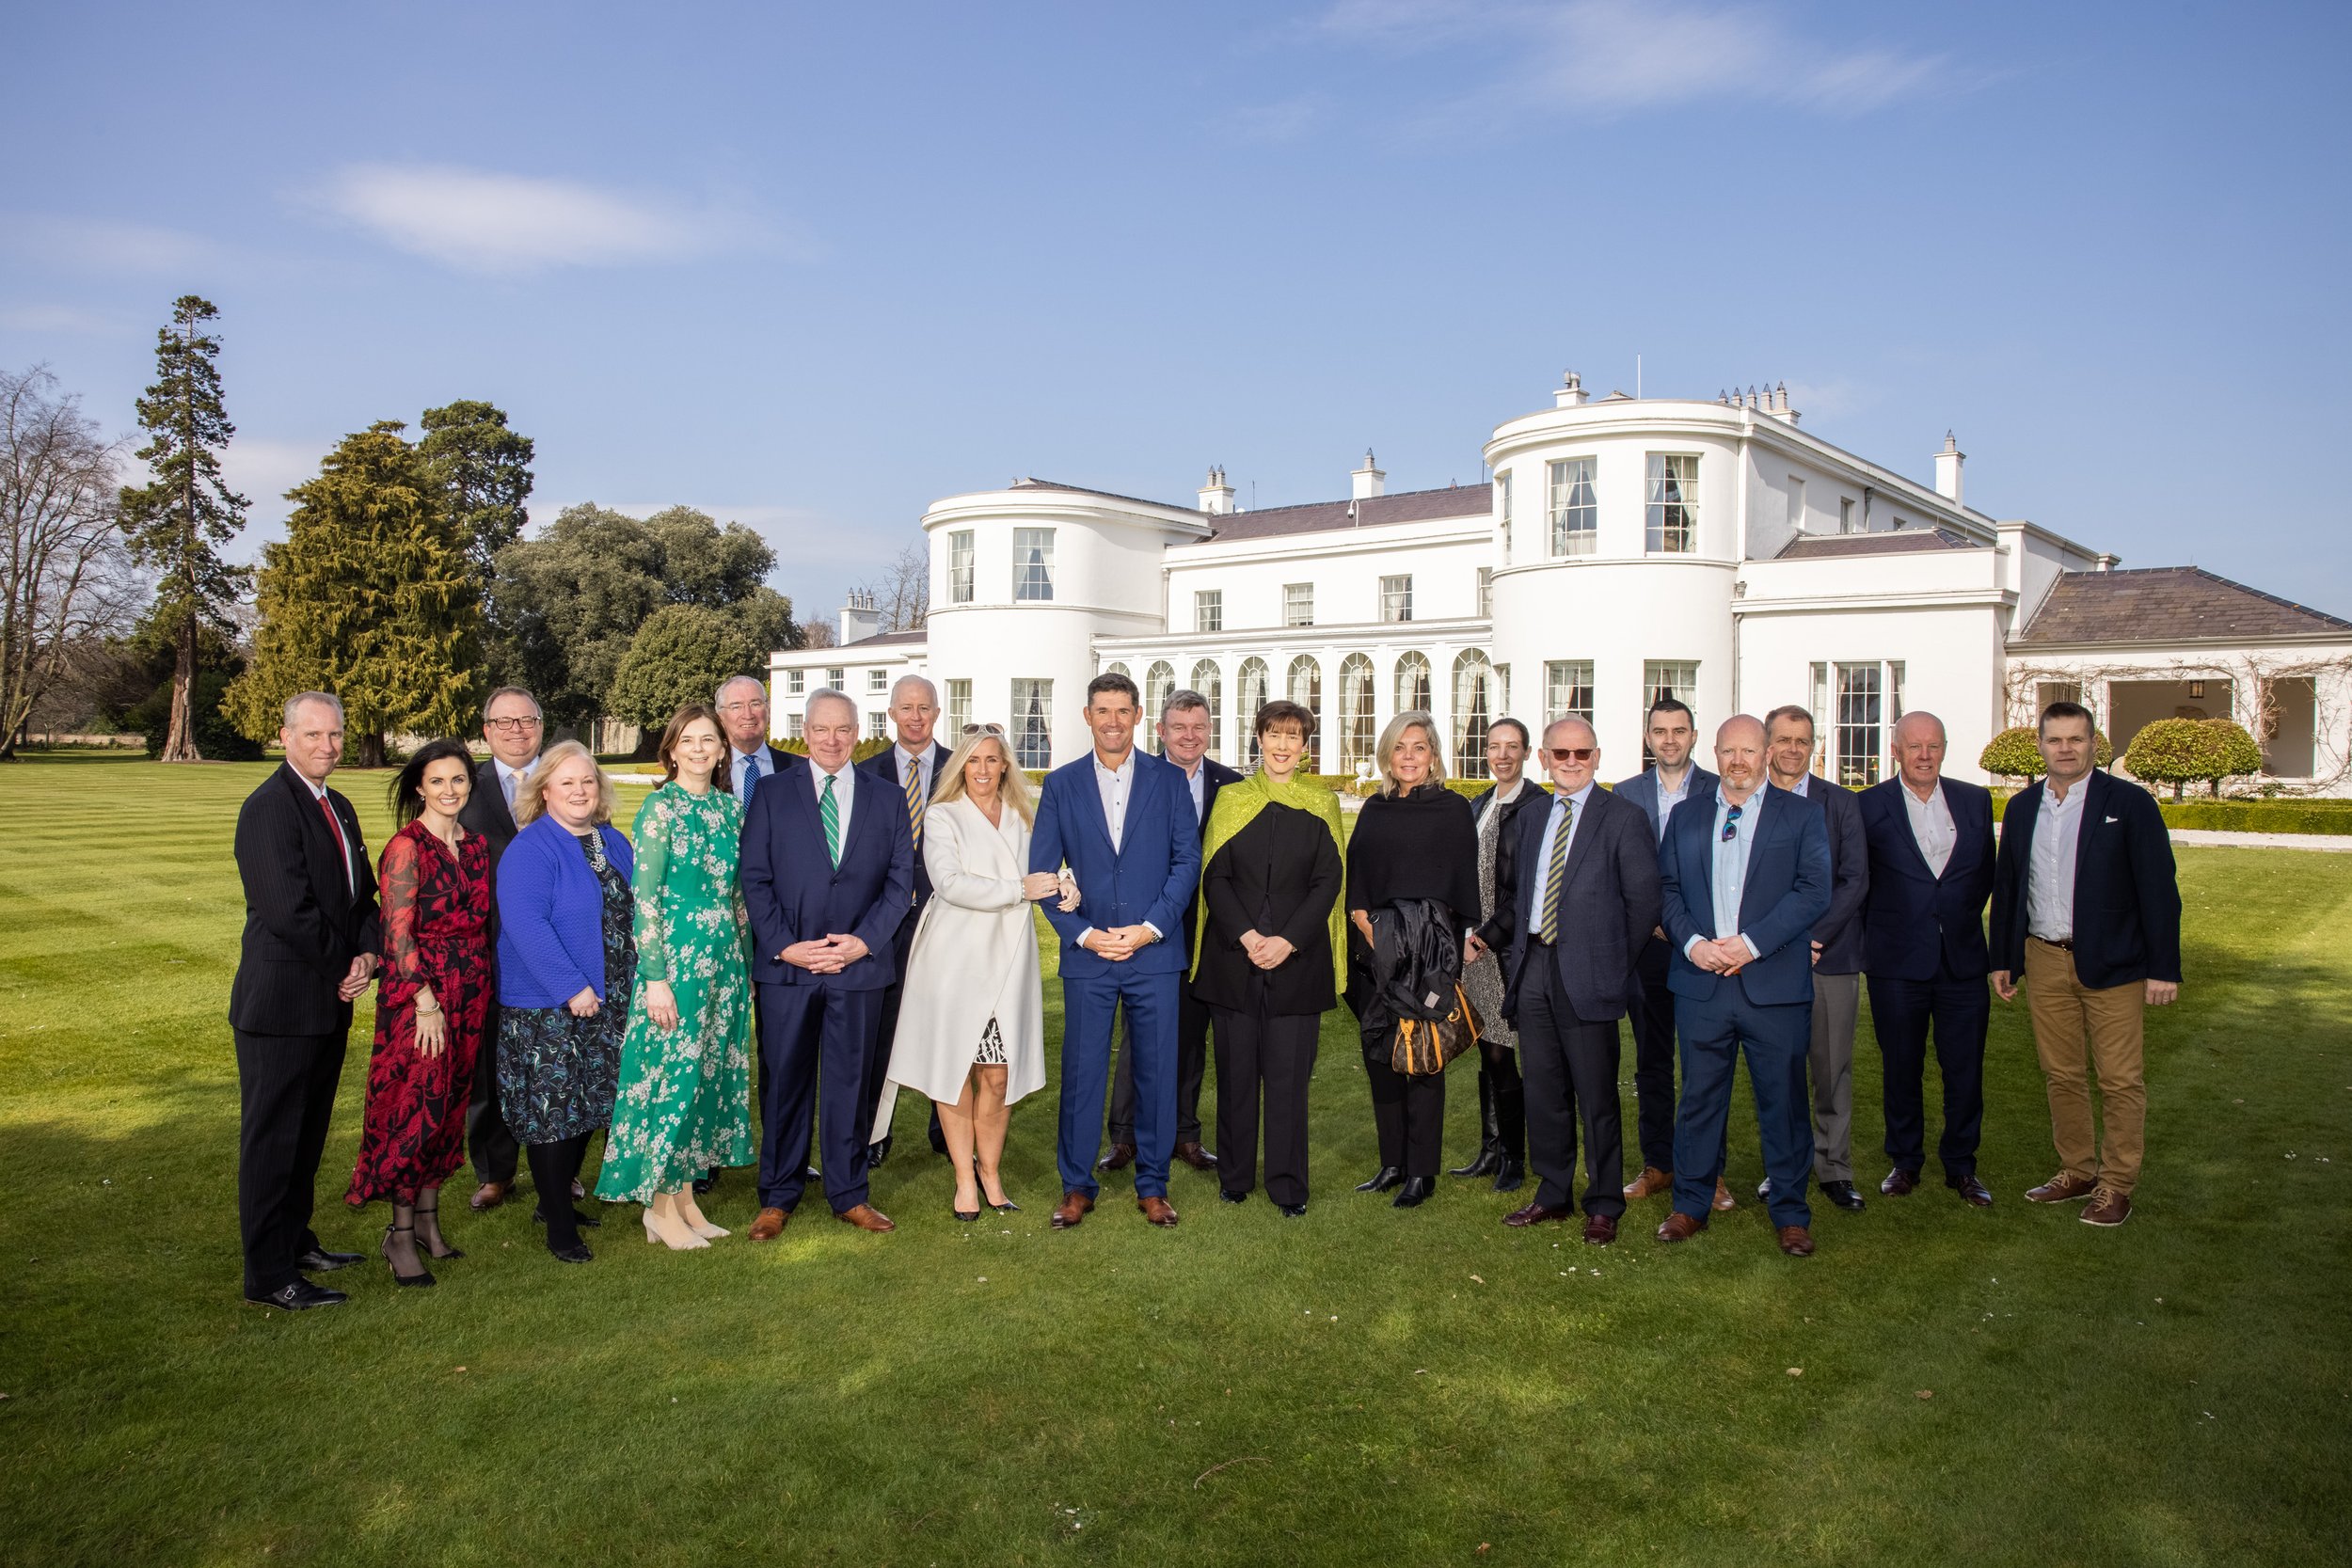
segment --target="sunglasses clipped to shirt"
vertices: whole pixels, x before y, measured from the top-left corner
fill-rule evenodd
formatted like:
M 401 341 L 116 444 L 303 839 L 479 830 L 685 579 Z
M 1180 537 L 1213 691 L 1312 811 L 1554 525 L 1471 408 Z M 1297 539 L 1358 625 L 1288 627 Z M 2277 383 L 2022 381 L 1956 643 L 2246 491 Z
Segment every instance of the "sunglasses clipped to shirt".
M 1721 836 L 1721 842 L 1728 843 L 1734 841 L 1738 836 L 1738 826 L 1743 811 L 1742 804 L 1733 804 L 1727 808 L 1724 828 Z

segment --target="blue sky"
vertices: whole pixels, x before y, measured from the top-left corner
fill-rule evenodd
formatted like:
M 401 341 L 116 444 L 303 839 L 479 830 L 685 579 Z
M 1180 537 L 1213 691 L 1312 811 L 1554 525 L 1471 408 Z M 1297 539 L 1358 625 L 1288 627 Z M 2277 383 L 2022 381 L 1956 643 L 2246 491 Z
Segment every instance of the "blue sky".
M 1927 7 L 1345 0 L 1319 5 L 12 6 L 0 20 L 8 168 L 0 183 L 0 365 L 47 363 L 109 428 L 125 429 L 171 298 L 197 291 L 221 307 L 235 478 L 256 498 L 254 543 L 276 531 L 283 491 L 342 434 L 462 396 L 494 400 L 538 443 L 536 515 L 580 499 L 638 510 L 682 501 L 758 526 L 779 547 L 778 586 L 820 615 L 905 541 L 929 499 L 1031 474 L 1181 500 L 1222 462 L 1247 505 L 1328 499 L 1370 445 L 1398 489 L 1475 481 L 1490 427 L 1541 405 L 1566 367 L 1595 387 L 1678 396 L 1785 380 L 1809 431 L 1922 480 L 1947 427 L 1969 453 L 1968 500 L 2153 565 L 2192 562 L 2339 613 L 2352 613 L 2344 483 L 2352 7 L 2175 4 Z

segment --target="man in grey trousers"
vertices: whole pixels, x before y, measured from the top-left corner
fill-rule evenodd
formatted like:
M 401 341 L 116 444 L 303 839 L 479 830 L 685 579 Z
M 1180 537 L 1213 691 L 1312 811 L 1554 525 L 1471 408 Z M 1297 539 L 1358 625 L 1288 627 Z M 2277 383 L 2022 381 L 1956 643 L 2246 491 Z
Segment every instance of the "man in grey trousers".
M 1841 1210 L 1855 1212 L 1866 1206 L 1853 1182 L 1851 1164 L 1851 1081 L 1863 953 L 1861 913 L 1867 890 L 1867 852 L 1858 804 L 1851 790 L 1809 771 L 1815 749 L 1815 722 L 1806 708 L 1787 705 L 1767 714 L 1767 768 L 1772 784 L 1817 804 L 1824 814 L 1832 863 L 1832 903 L 1812 931 L 1814 994 L 1808 1063 L 1815 1148 L 1814 1173 L 1827 1200 Z M 1757 1190 L 1760 1199 L 1769 1194 L 1769 1178 Z

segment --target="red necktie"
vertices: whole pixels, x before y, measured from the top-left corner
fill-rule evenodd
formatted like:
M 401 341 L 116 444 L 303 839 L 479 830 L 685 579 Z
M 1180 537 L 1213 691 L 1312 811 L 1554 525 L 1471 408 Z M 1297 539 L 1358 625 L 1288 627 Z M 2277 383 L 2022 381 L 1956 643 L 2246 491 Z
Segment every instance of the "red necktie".
M 352 878 L 349 849 L 341 823 L 326 796 L 320 795 L 317 799 L 323 812 L 326 816 L 338 844 L 345 877 L 347 890 L 351 887 Z

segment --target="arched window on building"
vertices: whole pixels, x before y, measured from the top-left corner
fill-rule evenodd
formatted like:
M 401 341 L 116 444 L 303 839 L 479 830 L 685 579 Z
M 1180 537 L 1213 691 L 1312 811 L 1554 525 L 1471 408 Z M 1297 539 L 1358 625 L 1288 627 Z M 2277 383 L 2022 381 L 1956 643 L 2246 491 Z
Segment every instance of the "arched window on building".
M 1157 726 L 1166 702 L 1174 689 L 1175 675 L 1172 665 L 1164 660 L 1153 662 L 1147 670 L 1143 685 L 1144 722 L 1150 749 L 1154 755 L 1162 754 L 1162 747 L 1157 736 Z
M 1221 698 L 1222 685 L 1221 673 L 1215 660 L 1203 659 L 1194 665 L 1189 689 L 1199 691 L 1207 703 L 1210 725 L 1210 741 L 1207 754 L 1224 760 L 1222 722 L 1223 711 Z
M 1466 649 L 1457 656 L 1454 665 L 1453 701 L 1454 727 L 1453 744 L 1457 773 L 1463 778 L 1481 779 L 1489 777 L 1485 753 L 1486 729 L 1499 709 L 1501 699 L 1498 676 L 1486 656 L 1478 649 Z
M 1352 776 L 1359 764 L 1369 760 L 1376 741 L 1374 664 L 1369 657 L 1358 652 L 1343 657 L 1338 674 L 1337 772 Z
M 1119 674 L 1133 679 L 1132 672 L 1129 666 L 1122 661 L 1113 661 L 1105 665 L 1103 673 Z
M 1255 725 L 1258 712 L 1268 700 L 1270 670 L 1263 658 L 1253 656 L 1243 660 L 1237 674 L 1235 714 L 1237 728 L 1236 752 L 1243 760 L 1240 766 L 1245 772 L 1254 771 L 1259 765 L 1259 747 Z
M 1399 713 L 1415 710 L 1427 711 L 1432 709 L 1433 689 L 1431 666 L 1426 657 L 1420 652 L 1407 652 L 1400 657 L 1395 666 L 1394 712 Z
M 1288 670 L 1285 688 L 1286 699 L 1306 707 L 1314 717 L 1318 737 L 1310 740 L 1306 753 L 1302 758 L 1302 769 L 1311 772 L 1319 771 L 1317 757 L 1327 753 L 1328 742 L 1322 735 L 1325 714 L 1322 702 L 1320 666 L 1311 656 L 1302 655 L 1293 659 Z

